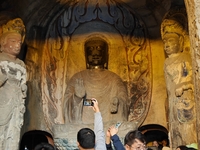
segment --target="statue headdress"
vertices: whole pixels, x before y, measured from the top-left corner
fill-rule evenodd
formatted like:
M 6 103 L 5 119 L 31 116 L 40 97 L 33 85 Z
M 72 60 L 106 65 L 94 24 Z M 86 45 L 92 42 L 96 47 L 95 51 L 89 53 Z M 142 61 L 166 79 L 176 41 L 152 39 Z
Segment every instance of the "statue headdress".
M 19 18 L 15 18 L 15 19 L 8 21 L 6 24 L 2 25 L 2 33 L 0 33 L 0 37 L 5 34 L 10 33 L 17 33 L 21 34 L 22 38 L 22 42 L 24 41 L 25 35 L 25 27 L 23 21 Z
M 165 34 L 168 33 L 173 33 L 184 36 L 185 34 L 185 30 L 182 24 L 175 20 L 171 19 L 164 19 L 161 25 L 161 36 L 163 40 Z

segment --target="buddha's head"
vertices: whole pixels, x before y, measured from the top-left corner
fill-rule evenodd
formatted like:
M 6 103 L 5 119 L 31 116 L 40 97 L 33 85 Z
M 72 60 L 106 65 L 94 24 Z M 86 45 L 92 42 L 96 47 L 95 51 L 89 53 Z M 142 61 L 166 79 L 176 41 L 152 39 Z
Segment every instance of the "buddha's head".
M 86 40 L 85 46 L 85 50 L 86 62 L 87 68 L 91 69 L 106 68 L 107 68 L 108 52 L 108 47 L 107 43 L 103 40 L 99 38 L 93 38 L 91 39 L 87 41 Z

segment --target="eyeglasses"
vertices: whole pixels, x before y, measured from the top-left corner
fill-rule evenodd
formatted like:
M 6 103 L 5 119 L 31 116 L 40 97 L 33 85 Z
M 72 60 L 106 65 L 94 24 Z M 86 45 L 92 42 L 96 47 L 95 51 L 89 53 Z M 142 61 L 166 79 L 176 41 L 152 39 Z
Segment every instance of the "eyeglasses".
M 133 150 L 146 150 L 147 149 L 146 145 L 140 145 L 133 147 L 135 146 L 127 145 Z

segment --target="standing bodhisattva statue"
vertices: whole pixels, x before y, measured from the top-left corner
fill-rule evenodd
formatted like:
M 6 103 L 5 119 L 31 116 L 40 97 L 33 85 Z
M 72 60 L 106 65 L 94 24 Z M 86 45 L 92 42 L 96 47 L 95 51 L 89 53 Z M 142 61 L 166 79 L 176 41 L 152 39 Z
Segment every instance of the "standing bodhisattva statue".
M 176 148 L 178 144 L 179 145 L 183 145 L 189 143 L 196 143 L 196 131 L 195 133 L 196 128 L 195 123 L 196 123 L 195 116 L 195 109 L 194 94 L 192 75 L 192 62 L 190 53 L 184 49 L 184 42 L 187 42 L 185 37 L 187 36 L 186 29 L 184 29 L 183 25 L 178 22 L 178 21 L 170 19 L 166 19 L 162 22 L 161 29 L 162 38 L 164 45 L 164 49 L 167 56 L 165 61 L 164 68 L 166 83 L 168 95 L 169 107 L 169 127 L 171 139 L 172 139 L 171 144 L 172 148 Z
M 1 26 L 0 35 L 0 104 L 1 102 L 0 109 L 0 150 L 18 150 L 19 148 L 20 131 L 23 124 L 23 117 L 25 110 L 25 106 L 24 106 L 26 95 L 27 88 L 26 83 L 26 70 L 24 62 L 17 58 L 17 56 L 20 52 L 22 43 L 24 39 L 25 32 L 25 28 L 22 20 L 18 18 L 11 20 L 6 24 Z

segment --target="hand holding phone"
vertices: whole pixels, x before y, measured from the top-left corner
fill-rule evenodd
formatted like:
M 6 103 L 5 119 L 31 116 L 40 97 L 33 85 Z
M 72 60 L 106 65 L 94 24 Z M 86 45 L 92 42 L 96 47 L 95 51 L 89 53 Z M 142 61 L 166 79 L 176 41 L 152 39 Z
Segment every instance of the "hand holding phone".
M 93 102 L 92 101 L 94 100 L 90 99 L 84 99 L 83 102 L 83 106 L 93 106 Z
M 122 123 L 116 123 L 115 126 L 115 128 L 119 128 L 121 124 Z

